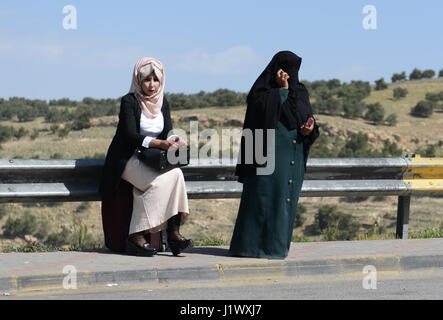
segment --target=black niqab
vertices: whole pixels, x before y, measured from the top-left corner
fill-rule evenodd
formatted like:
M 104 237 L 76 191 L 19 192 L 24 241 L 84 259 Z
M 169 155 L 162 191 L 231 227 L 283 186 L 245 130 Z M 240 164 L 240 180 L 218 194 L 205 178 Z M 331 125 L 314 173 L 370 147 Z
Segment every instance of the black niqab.
M 305 124 L 308 118 L 313 116 L 312 110 L 307 89 L 299 80 L 298 74 L 301 64 L 302 58 L 289 51 L 280 51 L 273 57 L 271 61 L 255 82 L 252 87 L 247 97 L 247 107 L 243 129 L 249 129 L 253 131 L 256 129 L 275 129 L 279 121 L 289 130 L 296 129 L 300 130 L 300 127 Z M 242 157 L 236 167 L 236 175 L 239 176 L 239 181 L 243 183 L 243 177 L 248 176 L 255 175 L 257 165 L 254 160 L 254 164 L 245 164 L 244 159 L 244 137 L 241 140 L 241 152 Z M 288 80 L 289 89 L 288 98 L 281 104 L 280 89 L 275 81 L 278 69 L 280 69 L 289 74 L 290 78 Z M 305 169 L 310 147 L 320 133 L 316 121 L 314 121 L 314 128 L 309 136 L 303 136 L 305 161 Z M 263 140 L 264 154 L 266 154 L 266 138 Z
M 245 120 L 245 126 L 252 129 L 261 128 L 266 129 L 275 128 L 279 120 L 290 130 L 301 127 L 306 122 L 308 118 L 313 116 L 311 106 L 309 100 L 309 95 L 307 90 L 303 84 L 299 82 L 298 74 L 302 59 L 295 54 L 289 51 L 281 51 L 276 54 L 268 65 L 255 82 L 250 91 L 247 97 L 247 103 L 248 105 Z M 280 93 L 275 78 L 279 68 L 288 73 L 290 77 L 288 81 L 289 87 L 289 92 L 287 100 L 282 105 L 280 99 Z

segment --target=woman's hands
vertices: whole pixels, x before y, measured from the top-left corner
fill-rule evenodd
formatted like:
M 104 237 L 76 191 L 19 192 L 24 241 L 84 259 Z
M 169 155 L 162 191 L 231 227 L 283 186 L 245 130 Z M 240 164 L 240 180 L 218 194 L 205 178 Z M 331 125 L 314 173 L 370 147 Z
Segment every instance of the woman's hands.
M 171 147 L 173 147 L 178 148 L 178 144 L 172 141 L 166 140 L 164 140 L 156 139 L 155 138 L 151 140 L 149 144 L 149 147 L 156 148 L 160 149 L 167 150 Z
M 313 118 L 309 118 L 312 119 L 310 126 L 309 123 L 309 119 L 300 129 L 300 131 L 301 135 L 306 136 L 310 135 L 314 127 L 314 122 Z
M 276 82 L 278 87 L 280 88 L 284 88 L 288 89 L 289 87 L 288 80 L 290 77 L 288 74 L 281 69 L 280 68 L 277 72 L 276 77 Z
M 162 149 L 167 151 L 170 147 L 177 149 L 178 149 L 182 146 L 186 146 L 187 145 L 186 141 L 182 138 L 178 136 L 177 136 L 175 137 L 174 137 L 170 140 L 152 139 L 150 142 L 149 147 Z
M 175 136 L 171 138 L 171 136 L 169 139 L 177 144 L 179 145 L 177 146 L 187 146 L 187 142 L 181 137 L 179 136 Z

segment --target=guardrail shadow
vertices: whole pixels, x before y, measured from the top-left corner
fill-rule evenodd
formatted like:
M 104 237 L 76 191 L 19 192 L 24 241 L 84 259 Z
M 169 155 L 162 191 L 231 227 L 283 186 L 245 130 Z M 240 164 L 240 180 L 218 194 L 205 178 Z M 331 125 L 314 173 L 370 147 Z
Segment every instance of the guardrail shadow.
M 227 257 L 231 256 L 229 253 L 229 248 L 211 247 L 195 247 L 191 249 L 183 252 L 184 253 L 194 253 L 204 255 L 219 256 L 223 256 Z
M 229 248 L 213 247 L 208 246 L 206 247 L 195 247 L 191 249 L 181 252 L 178 257 L 184 257 L 185 255 L 190 253 L 195 254 L 205 255 L 216 256 L 230 257 Z M 114 252 L 105 247 L 104 248 L 88 249 L 78 250 L 78 252 L 98 253 L 103 254 L 108 254 L 128 256 L 124 253 Z M 162 256 L 172 256 L 171 250 L 166 250 L 168 251 L 158 252 L 157 255 Z

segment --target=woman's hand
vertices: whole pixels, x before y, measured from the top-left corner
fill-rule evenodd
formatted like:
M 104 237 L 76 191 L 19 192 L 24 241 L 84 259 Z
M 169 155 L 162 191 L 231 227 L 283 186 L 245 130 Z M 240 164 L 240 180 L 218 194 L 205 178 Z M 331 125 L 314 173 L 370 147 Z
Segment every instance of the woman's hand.
M 172 141 L 176 143 L 181 147 L 182 146 L 187 146 L 187 142 L 181 137 L 180 136 L 176 136 L 171 139 L 171 141 Z
M 276 77 L 276 82 L 278 87 L 280 88 L 284 88 L 288 89 L 289 87 L 288 80 L 290 77 L 288 74 L 281 69 L 280 68 L 277 72 Z
M 314 121 L 311 122 L 313 123 L 309 126 L 307 123 L 302 126 L 301 125 L 300 131 L 301 135 L 306 136 L 310 135 L 314 127 Z
M 178 148 L 178 144 L 173 141 L 168 140 L 152 139 L 149 145 L 151 147 L 166 150 L 166 151 L 171 147 Z

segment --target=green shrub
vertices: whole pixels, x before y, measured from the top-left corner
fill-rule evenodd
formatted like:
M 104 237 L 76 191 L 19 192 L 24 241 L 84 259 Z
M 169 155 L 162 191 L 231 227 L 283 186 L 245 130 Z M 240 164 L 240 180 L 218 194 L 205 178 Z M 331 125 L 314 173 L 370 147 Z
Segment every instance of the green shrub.
M 436 102 L 440 101 L 440 94 L 438 93 L 426 93 L 425 98 L 425 99 L 429 101 Z
M 50 127 L 50 129 L 51 133 L 55 135 L 59 129 L 59 125 L 57 124 L 52 124 Z
M 411 109 L 411 115 L 419 117 L 429 117 L 433 114 L 434 104 L 432 101 L 426 100 L 421 100 L 423 101 L 419 101 L 416 106 Z
M 404 88 L 398 87 L 400 88 L 395 88 L 393 91 L 393 95 L 394 99 L 398 100 L 399 99 L 406 97 L 408 93 L 408 90 L 405 88 Z
M 15 130 L 15 132 L 13 134 L 14 137 L 19 140 L 20 139 L 28 134 L 28 131 L 26 130 L 22 127 L 21 127 L 17 130 Z
M 331 98 L 324 101 L 325 105 L 325 109 L 327 114 L 334 115 L 338 115 L 341 113 L 342 107 L 341 103 L 340 101 L 336 99 Z
M 310 155 L 311 157 L 320 158 L 332 158 L 337 157 L 338 150 L 333 142 L 333 139 L 329 137 L 325 134 L 321 134 L 313 145 L 310 151 Z
M 17 246 L 11 245 L 7 246 L 2 249 L 2 252 L 6 253 L 15 252 L 27 253 L 34 252 L 49 252 L 58 251 L 59 249 L 60 248 L 49 245 L 46 245 L 40 242 L 35 242 L 37 243 L 26 243 L 25 245 Z
M 11 126 L 6 126 L 0 125 L 0 143 L 6 142 L 10 140 L 14 133 L 14 128 Z
M 396 126 L 397 122 L 397 115 L 395 114 L 391 114 L 386 117 L 385 122 L 386 122 L 388 126 Z
M 367 238 L 365 239 L 378 238 L 376 237 L 387 233 L 387 227 L 376 222 L 375 221 L 371 228 L 368 229 L 363 237 L 361 237 L 362 239 Z
M 377 156 L 371 148 L 369 144 L 369 139 L 366 133 L 359 132 L 357 133 L 351 133 L 345 144 L 338 153 L 338 158 L 344 158 L 348 157 L 352 158 Z
M 437 150 L 436 145 L 431 145 L 433 144 L 423 147 L 419 147 L 421 148 L 416 149 L 415 153 L 418 154 L 419 154 L 423 157 L 436 157 L 436 152 Z
M 83 110 L 79 112 L 78 112 L 75 117 L 72 124 L 72 129 L 75 130 L 79 130 L 86 129 L 91 127 L 91 123 L 90 120 L 92 116 L 92 114 L 90 110 Z
M 71 129 L 71 126 L 69 125 L 65 125 L 65 127 L 63 128 L 58 129 L 57 133 L 58 137 L 62 139 L 68 136 L 69 133 Z
M 69 235 L 68 241 L 70 245 L 70 250 L 78 251 L 81 250 L 92 249 L 97 248 L 103 246 L 95 241 L 92 235 L 88 230 L 88 227 L 78 218 L 73 215 L 73 222 L 71 226 L 71 231 Z
M 295 226 L 293 227 L 299 227 L 303 225 L 306 220 L 305 214 L 307 211 L 307 209 L 303 204 L 299 203 L 298 202 L 297 206 L 295 222 Z
M 70 230 L 69 230 L 64 226 L 62 226 L 62 230 L 59 232 L 54 232 L 48 235 L 45 241 L 44 242 L 45 245 L 51 246 L 60 247 L 69 243 Z
M 409 79 L 412 80 L 419 80 L 423 78 L 422 73 L 419 69 L 415 68 L 414 69 L 409 76 Z
M 385 112 L 385 111 L 383 107 L 380 103 L 373 103 L 375 104 L 371 104 L 367 105 L 367 109 L 368 109 L 364 117 L 365 119 L 374 123 L 375 124 L 382 124 Z
M 408 238 L 412 239 L 419 238 L 442 238 L 443 236 L 443 222 L 441 222 L 438 226 L 434 227 L 430 226 L 421 231 L 413 232 L 409 232 L 408 237 Z
M 7 238 L 12 238 L 19 237 L 24 239 L 24 235 L 34 235 L 37 231 L 37 218 L 28 211 L 25 211 L 22 217 L 14 218 L 9 216 L 2 228 L 3 232 L 3 236 Z
M 32 121 L 39 115 L 35 112 L 34 108 L 28 107 L 23 107 L 16 112 L 17 118 L 19 122 L 27 122 Z
M 33 129 L 33 131 L 31 135 L 30 136 L 31 139 L 34 140 L 37 138 L 38 138 L 39 134 L 39 130 L 37 129 Z
M 2 228 L 3 230 L 3 236 L 7 238 L 12 238 L 19 237 L 25 239 L 25 235 L 29 235 L 33 236 L 39 240 L 45 239 L 48 235 L 51 228 L 51 222 L 46 218 L 41 218 L 39 219 L 28 211 L 25 211 L 22 216 L 15 218 L 9 216 Z
M 204 238 L 196 239 L 194 241 L 194 245 L 197 246 L 218 246 L 229 245 L 230 242 L 224 239 L 215 237 L 208 237 Z
M 293 235 L 292 238 L 292 240 L 290 241 L 295 242 L 309 242 L 309 239 L 303 236 L 299 237 L 301 236 Z
M 344 117 L 349 119 L 353 119 L 364 116 L 363 115 L 363 113 L 366 107 L 365 103 L 361 101 L 356 100 L 356 99 L 347 98 L 343 100 L 342 104 L 342 108 L 344 112 Z
M 426 78 L 429 79 L 434 77 L 436 73 L 435 72 L 434 70 L 428 69 L 426 70 L 424 70 L 422 74 L 422 78 Z
M 2 219 L 8 212 L 8 208 L 6 204 L 0 204 L 0 219 Z
M 391 80 L 393 83 L 399 81 L 406 80 L 406 72 L 404 71 L 400 74 L 396 73 L 395 72 L 391 78 Z
M 68 121 L 72 120 L 73 116 L 74 115 L 65 109 L 66 108 L 61 109 L 51 108 L 47 114 L 45 116 L 45 120 L 50 123 L 59 123 Z
M 383 90 L 388 88 L 388 86 L 384 80 L 384 78 L 382 78 L 380 79 L 375 81 L 376 86 L 375 89 L 376 90 Z
M 371 91 L 371 87 L 369 82 L 360 81 L 356 81 L 352 80 L 350 84 L 345 83 L 339 88 L 335 91 L 338 97 L 341 98 L 354 100 L 361 101 L 365 98 L 369 96 Z
M 319 208 L 318 212 L 315 217 L 314 229 L 317 233 L 321 233 L 326 241 L 341 240 L 351 240 L 356 238 L 361 225 L 349 214 L 345 214 L 338 210 L 337 205 L 324 205 Z
M 402 155 L 403 153 L 402 149 L 398 147 L 397 143 L 393 142 L 391 142 L 388 140 L 384 140 L 383 143 L 383 148 L 381 154 L 382 157 L 398 157 Z
M 341 83 L 339 79 L 333 78 L 335 79 L 328 80 L 326 86 L 327 84 L 328 89 L 331 90 L 341 87 Z

